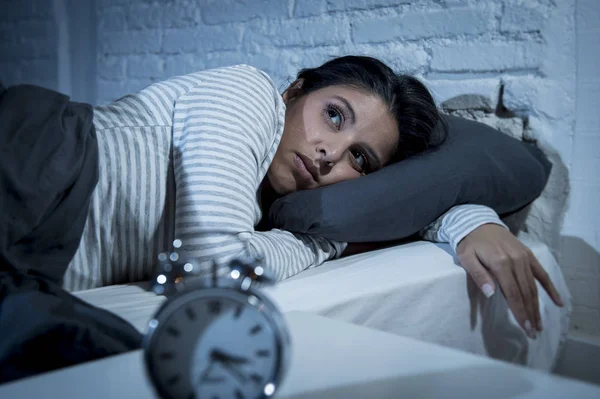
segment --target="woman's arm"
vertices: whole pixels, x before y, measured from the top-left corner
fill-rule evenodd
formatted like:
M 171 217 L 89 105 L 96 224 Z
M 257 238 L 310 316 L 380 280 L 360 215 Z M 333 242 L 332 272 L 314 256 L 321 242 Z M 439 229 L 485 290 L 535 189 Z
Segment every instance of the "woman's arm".
M 537 280 L 559 307 L 563 305 L 560 297 L 550 278 L 532 252 L 511 233 L 492 209 L 477 205 L 461 205 L 453 208 L 443 215 L 421 232 L 422 236 L 426 239 L 439 242 L 449 242 L 456 253 L 459 262 L 487 297 L 494 295 L 497 281 L 515 317 L 530 337 L 535 339 L 536 331 L 542 331 L 542 326 L 538 300 Z
M 266 267 L 280 280 L 291 276 L 341 254 L 346 245 L 317 237 L 297 235 L 281 230 L 258 232 L 253 229 L 260 213 L 256 198 L 256 191 L 275 152 L 283 125 L 284 108 L 280 97 L 269 78 L 261 72 L 251 67 L 242 66 L 207 71 L 205 83 L 197 85 L 177 100 L 174 113 L 173 142 L 174 169 L 176 185 L 176 213 L 175 236 L 183 241 L 185 250 L 202 264 L 209 265 L 212 261 L 223 262 L 242 256 L 261 257 Z
M 446 242 L 451 244 L 452 248 L 456 251 L 457 246 L 460 241 L 471 232 L 481 225 L 489 223 L 504 225 L 496 213 L 491 209 L 485 206 L 475 205 L 460 205 L 452 208 L 429 225 L 420 231 L 419 234 L 423 239 L 434 242 Z M 349 243 L 343 253 L 343 256 L 349 256 L 360 253 L 397 245 L 407 240 L 403 239 L 398 241 L 386 242 L 362 243 Z
M 422 230 L 419 232 L 422 238 L 429 241 L 449 243 L 455 252 L 461 240 L 477 228 L 485 224 L 495 224 L 506 227 L 494 210 L 486 206 L 478 205 L 466 204 L 453 207 Z

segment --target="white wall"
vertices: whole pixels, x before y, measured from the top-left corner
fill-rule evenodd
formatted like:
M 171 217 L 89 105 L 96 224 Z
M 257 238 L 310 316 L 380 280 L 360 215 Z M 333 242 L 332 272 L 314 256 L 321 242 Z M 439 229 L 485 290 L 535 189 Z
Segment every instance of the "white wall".
M 95 0 L 0 0 L 0 80 L 5 86 L 22 83 L 34 84 L 62 92 L 69 95 L 75 101 L 95 103 L 96 99 L 96 39 Z
M 176 1 L 161 5 L 144 1 L 101 0 L 98 4 L 98 102 L 106 102 L 166 77 L 233 63 L 250 63 L 268 72 L 282 89 L 302 67 L 316 66 L 332 56 L 354 53 L 373 55 L 391 64 L 399 71 L 413 73 L 425 79 L 439 102 L 463 93 L 483 94 L 494 104 L 498 102 L 500 86 L 504 88 L 503 104 L 527 119 L 535 134 L 548 140 L 557 150 L 573 176 L 570 206 L 564 224 L 560 258 L 574 297 L 573 328 L 591 333 L 600 332 L 600 275 L 598 229 L 600 222 L 598 175 L 598 134 L 589 118 L 597 118 L 592 99 L 585 99 L 594 83 L 590 82 L 598 42 L 590 32 L 586 50 L 581 51 L 583 14 L 590 30 L 597 29 L 592 11 L 599 8 L 596 0 L 579 0 L 577 31 L 575 20 L 576 0 L 420 0 L 356 0 L 334 1 L 310 0 L 268 0 L 244 1 L 226 0 L 199 2 Z M 582 67 L 589 64 L 587 81 L 582 82 Z M 582 112 L 582 101 L 588 108 Z
M 575 328 L 586 333 L 600 334 L 600 110 L 600 77 L 598 67 L 600 63 L 600 0 L 577 0 L 576 22 L 577 30 L 577 47 L 576 117 L 571 168 L 571 179 L 572 193 L 569 210 L 563 231 L 563 268 L 573 295 L 575 310 L 572 322 Z
M 600 163 L 599 103 L 600 81 L 597 76 L 600 30 L 600 1 L 594 0 L 181 0 L 162 1 L 138 0 L 76 0 L 32 1 L 0 0 L 0 41 L 0 80 L 10 83 L 27 81 L 56 88 L 69 75 L 69 90 L 85 101 L 105 103 L 161 79 L 202 69 L 238 63 L 248 63 L 263 69 L 271 75 L 282 90 L 300 68 L 316 66 L 330 57 L 353 53 L 379 57 L 401 71 L 415 74 L 425 79 L 439 102 L 463 93 L 483 94 L 494 104 L 498 101 L 500 86 L 504 89 L 503 104 L 527 119 L 534 132 L 554 145 L 571 174 L 571 192 L 569 208 L 562 231 L 560 260 L 574 297 L 573 329 L 600 334 Z M 57 29 L 46 18 L 54 12 L 46 6 L 51 3 L 66 4 L 68 11 L 79 5 L 83 10 L 69 11 L 67 32 L 68 52 L 56 42 Z M 57 54 L 68 54 L 70 72 L 58 61 Z
M 58 32 L 55 21 L 52 1 L 44 0 L 30 1 L 0 0 L 0 80 L 5 86 L 25 82 L 55 89 L 58 87 L 57 58 Z

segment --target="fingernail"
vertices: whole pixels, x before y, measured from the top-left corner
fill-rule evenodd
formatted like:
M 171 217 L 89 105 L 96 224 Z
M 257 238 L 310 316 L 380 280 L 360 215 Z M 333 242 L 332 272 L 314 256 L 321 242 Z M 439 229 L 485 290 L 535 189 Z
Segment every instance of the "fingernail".
M 528 319 L 525 323 L 525 329 L 527 334 L 529 338 L 534 339 L 536 339 L 537 335 L 535 331 L 536 330 L 533 330 L 531 322 Z
M 494 293 L 494 289 L 491 284 L 487 283 L 481 287 L 481 288 L 484 294 L 487 298 L 491 297 Z

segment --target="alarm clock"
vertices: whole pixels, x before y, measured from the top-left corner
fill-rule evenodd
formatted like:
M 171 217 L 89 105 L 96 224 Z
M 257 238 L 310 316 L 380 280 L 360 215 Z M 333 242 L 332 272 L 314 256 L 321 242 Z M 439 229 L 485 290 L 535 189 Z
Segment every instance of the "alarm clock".
M 253 399 L 270 397 L 276 392 L 285 374 L 290 358 L 290 337 L 282 314 L 268 296 L 258 290 L 259 286 L 275 282 L 257 259 L 235 259 L 223 265 L 213 264 L 209 273 L 202 273 L 198 264 L 192 259 L 184 259 L 177 250 L 181 247 L 181 241 L 174 241 L 175 252 L 159 254 L 159 270 L 153 282 L 153 292 L 167 295 L 167 299 L 149 322 L 143 342 L 146 371 L 157 392 L 162 398 L 207 399 Z

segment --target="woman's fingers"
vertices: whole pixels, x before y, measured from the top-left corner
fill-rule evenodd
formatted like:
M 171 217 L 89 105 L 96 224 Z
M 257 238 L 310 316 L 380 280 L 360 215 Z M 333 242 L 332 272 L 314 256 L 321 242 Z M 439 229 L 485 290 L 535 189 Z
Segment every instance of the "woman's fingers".
M 515 279 L 513 272 L 512 262 L 510 257 L 504 255 L 492 258 L 493 260 L 486 260 L 485 266 L 475 252 L 467 251 L 459 256 L 459 261 L 462 266 L 469 274 L 487 297 L 490 297 L 493 293 L 494 281 L 487 269 L 491 270 L 498 281 L 510 308 L 518 322 L 531 338 L 532 336 L 532 322 L 524 302 L 519 285 Z
M 470 252 L 459 255 L 459 262 L 461 265 L 467 272 L 488 299 L 495 293 L 495 284 L 493 279 L 484 266 L 483 266 L 474 252 Z
M 565 305 L 564 304 L 558 292 L 547 273 L 533 254 L 531 254 L 530 258 L 530 262 L 533 276 L 539 281 L 545 290 L 553 300 L 555 304 L 561 307 Z
M 504 294 L 508 304 L 518 322 L 527 332 L 530 337 L 535 337 L 535 329 L 542 331 L 542 325 L 537 283 L 536 278 L 557 305 L 564 306 L 561 298 L 546 272 L 529 249 L 505 228 L 491 224 L 485 224 L 472 231 L 457 245 L 457 253 L 460 263 L 469 273 L 484 292 L 494 287 L 494 278 Z
M 514 275 L 515 279 L 519 286 L 521 293 L 529 318 L 531 331 L 527 331 L 533 335 L 534 329 L 538 329 L 541 324 L 541 318 L 539 310 L 539 306 L 537 300 L 537 289 L 533 275 L 531 271 L 531 267 L 529 263 L 529 256 L 526 250 L 520 254 L 516 254 L 512 256 Z
M 530 276 L 531 286 L 532 284 L 533 297 L 532 299 L 534 304 L 534 308 L 536 311 L 536 327 L 539 332 L 543 331 L 541 313 L 539 301 L 539 295 L 536 280 L 531 269 L 531 263 L 528 263 L 527 271 Z M 531 253 L 529 258 L 534 257 Z
M 532 321 L 524 301 L 519 284 L 515 278 L 512 267 L 505 267 L 495 273 L 497 279 L 507 301 L 508 305 L 518 322 L 530 338 L 535 338 Z

